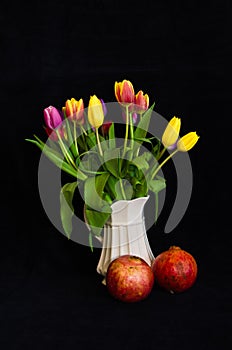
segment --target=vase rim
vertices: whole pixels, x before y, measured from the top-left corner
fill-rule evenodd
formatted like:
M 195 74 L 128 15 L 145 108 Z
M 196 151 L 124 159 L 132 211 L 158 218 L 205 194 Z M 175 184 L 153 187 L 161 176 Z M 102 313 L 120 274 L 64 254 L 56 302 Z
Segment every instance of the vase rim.
M 140 197 L 128 200 L 121 199 L 114 202 L 111 206 L 112 209 L 120 204 L 124 204 L 123 203 L 125 204 L 138 201 L 139 203 L 139 201 L 143 201 L 144 203 L 149 199 L 150 195 L 146 195 L 148 196 Z

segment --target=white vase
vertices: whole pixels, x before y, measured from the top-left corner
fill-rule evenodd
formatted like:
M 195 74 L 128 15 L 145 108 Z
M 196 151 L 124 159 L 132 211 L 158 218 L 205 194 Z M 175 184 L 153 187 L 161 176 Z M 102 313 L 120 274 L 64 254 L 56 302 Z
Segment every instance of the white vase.
M 112 211 L 110 219 L 104 226 L 102 248 L 100 258 L 97 267 L 97 272 L 103 276 L 105 276 L 109 265 L 111 261 L 120 256 L 127 254 L 133 255 L 143 258 L 150 266 L 154 258 L 147 236 L 144 215 L 144 207 L 149 197 L 149 196 L 145 197 L 142 197 L 131 200 L 120 200 L 112 204 Z

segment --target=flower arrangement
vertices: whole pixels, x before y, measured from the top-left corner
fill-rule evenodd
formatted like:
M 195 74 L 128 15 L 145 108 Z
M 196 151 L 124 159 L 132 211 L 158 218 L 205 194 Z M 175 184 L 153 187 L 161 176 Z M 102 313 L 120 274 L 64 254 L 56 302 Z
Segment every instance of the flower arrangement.
M 111 215 L 111 206 L 114 201 L 121 200 L 128 200 L 146 196 L 150 193 L 154 193 L 156 206 L 155 219 L 157 219 L 158 207 L 158 193 L 166 187 L 165 179 L 158 174 L 164 164 L 178 152 L 187 152 L 195 145 L 199 138 L 196 132 L 191 132 L 179 138 L 181 119 L 175 116 L 168 122 L 161 139 L 149 134 L 148 129 L 155 104 L 149 105 L 149 96 L 141 90 L 135 93 L 132 83 L 126 79 L 121 82 L 115 82 L 114 88 L 116 103 L 119 107 L 123 122 L 123 142 L 119 144 L 117 134 L 117 124 L 108 117 L 107 104 L 95 95 L 90 96 L 88 107 L 84 109 L 84 102 L 82 98 L 78 100 L 72 98 L 67 100 L 61 110 L 51 106 L 44 109 L 44 119 L 47 142 L 43 142 L 38 136 L 34 135 L 34 139 L 25 139 L 37 146 L 55 165 L 72 177 L 73 181 L 65 183 L 61 189 L 60 198 L 60 209 L 61 219 L 65 234 L 70 238 L 72 231 L 73 199 L 76 188 L 83 188 L 84 208 L 84 217 L 90 229 L 89 238 L 90 246 L 92 246 L 92 235 L 101 236 L 102 228 Z M 68 203 L 72 214 L 68 214 L 65 208 Z M 164 157 L 167 150 L 169 155 Z

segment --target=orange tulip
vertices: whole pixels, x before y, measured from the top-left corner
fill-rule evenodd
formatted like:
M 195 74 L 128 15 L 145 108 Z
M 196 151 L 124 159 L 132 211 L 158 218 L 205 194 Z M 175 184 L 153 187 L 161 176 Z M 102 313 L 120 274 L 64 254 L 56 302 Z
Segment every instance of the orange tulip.
M 83 124 L 84 120 L 84 106 L 83 99 L 81 99 L 78 101 L 73 98 L 71 98 L 71 100 L 68 99 L 65 104 L 65 112 L 67 117 L 71 120 L 76 121 L 80 124 Z

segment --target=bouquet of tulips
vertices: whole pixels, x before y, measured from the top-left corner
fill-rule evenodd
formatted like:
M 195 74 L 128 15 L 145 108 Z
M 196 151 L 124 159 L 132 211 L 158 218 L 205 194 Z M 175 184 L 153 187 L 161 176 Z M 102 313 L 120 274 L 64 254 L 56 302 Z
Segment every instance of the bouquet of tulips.
M 115 82 L 114 88 L 117 105 L 123 121 L 123 140 L 120 144 L 117 134 L 117 128 L 118 124 L 108 117 L 109 111 L 103 100 L 94 95 L 90 97 L 88 106 L 85 110 L 83 99 L 77 100 L 73 98 L 67 100 L 61 110 L 51 106 L 44 109 L 44 116 L 45 130 L 48 136 L 46 144 L 34 134 L 34 139 L 25 139 L 33 143 L 59 168 L 70 175 L 73 180 L 63 185 L 60 194 L 60 211 L 62 224 L 66 235 L 70 238 L 72 231 L 72 215 L 68 215 L 66 209 L 67 203 L 74 215 L 73 198 L 76 188 L 83 188 L 84 210 L 84 217 L 90 229 L 90 243 L 93 235 L 101 235 L 102 229 L 111 214 L 111 204 L 117 200 L 127 200 L 146 196 L 150 193 L 154 193 L 156 206 L 155 216 L 157 219 L 158 193 L 166 187 L 165 179 L 158 174 L 161 168 L 176 152 L 187 152 L 195 145 L 199 137 L 195 132 L 191 132 L 180 138 L 179 135 L 181 123 L 180 118 L 174 117 L 168 122 L 161 138 L 149 135 L 148 130 L 150 120 L 155 103 L 149 106 L 149 96 L 141 90 L 135 94 L 133 85 L 130 81 L 124 80 L 120 82 Z M 163 158 L 167 150 L 169 155 Z

